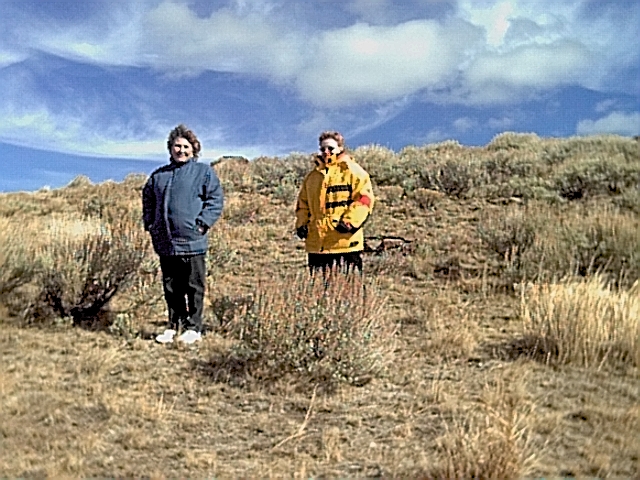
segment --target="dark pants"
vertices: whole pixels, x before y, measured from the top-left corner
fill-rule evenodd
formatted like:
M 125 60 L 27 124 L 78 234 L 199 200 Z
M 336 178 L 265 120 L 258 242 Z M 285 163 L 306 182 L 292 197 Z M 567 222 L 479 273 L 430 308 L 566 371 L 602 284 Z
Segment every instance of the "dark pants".
M 357 272 L 362 274 L 363 266 L 362 251 L 352 252 L 336 254 L 332 254 L 308 253 L 308 263 L 311 275 L 320 269 L 324 276 L 333 271 L 336 271 L 347 274 L 351 272 Z
M 206 277 L 205 254 L 188 256 L 160 256 L 160 264 L 162 272 L 164 292 L 169 314 L 169 328 L 177 330 L 181 328 L 202 332 L 202 318 Z

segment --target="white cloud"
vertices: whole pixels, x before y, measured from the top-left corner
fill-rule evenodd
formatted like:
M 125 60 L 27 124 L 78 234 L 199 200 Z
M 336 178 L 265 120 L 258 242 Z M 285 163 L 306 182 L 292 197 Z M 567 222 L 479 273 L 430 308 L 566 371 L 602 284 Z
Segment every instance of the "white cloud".
M 608 99 L 597 103 L 595 107 L 595 111 L 598 113 L 602 113 L 607 111 L 609 110 L 616 105 L 617 101 L 612 99 Z
M 0 53 L 0 69 L 34 58 L 40 51 L 80 63 L 148 68 L 170 83 L 208 71 L 235 73 L 240 80 L 250 77 L 286 87 L 287 92 L 304 100 L 300 112 L 312 107 L 322 112 L 290 120 L 299 124 L 298 133 L 314 137 L 321 129 L 334 124 L 348 109 L 362 105 L 374 112 L 366 118 L 350 117 L 341 124 L 350 126 L 349 136 L 377 128 L 403 111 L 411 100 L 419 96 L 443 104 L 492 105 L 521 102 L 563 86 L 575 85 L 606 92 L 618 88 L 619 72 L 638 64 L 637 27 L 640 21 L 640 4 L 626 8 L 624 16 L 612 13 L 584 16 L 583 0 L 563 0 L 552 4 L 542 0 L 461 0 L 445 21 L 423 19 L 392 23 L 393 19 L 403 17 L 390 9 L 415 8 L 403 18 L 417 18 L 427 0 L 400 3 L 389 0 L 349 0 L 342 7 L 376 25 L 360 23 L 345 26 L 344 19 L 330 20 L 341 11 L 332 0 L 309 2 L 307 11 L 318 11 L 313 28 L 295 20 L 294 0 L 235 0 L 205 16 L 190 9 L 188 0 L 121 1 L 115 2 L 103 17 L 96 16 L 74 23 L 41 17 L 25 23 L 6 18 Z M 145 132 L 168 131 L 173 125 L 162 125 L 146 129 L 138 138 L 127 137 L 127 132 L 100 128 L 116 118 L 105 114 L 104 104 L 92 109 L 88 98 L 79 115 L 58 111 L 44 94 L 40 99 L 18 85 L 5 92 L 0 138 L 9 141 L 26 137 L 47 148 L 77 153 L 131 156 L 164 155 L 163 140 Z M 638 135 L 638 114 L 613 113 L 597 120 L 584 120 L 577 125 L 578 132 L 613 131 Z M 212 133 L 210 144 L 221 146 L 210 154 L 237 152 L 246 156 L 276 151 L 277 146 L 231 147 L 223 125 L 206 125 Z M 490 128 L 503 130 L 517 127 L 521 119 L 514 116 L 510 114 L 487 121 Z M 464 132 L 476 127 L 472 119 L 465 117 L 451 123 L 452 132 Z M 167 113 L 156 109 L 139 122 L 159 122 Z M 604 101 L 594 108 L 603 115 L 619 105 Z M 438 141 L 446 137 L 443 131 L 433 130 L 426 141 Z M 1 87 L 20 81 L 5 79 Z
M 108 18 L 91 20 L 62 28 L 54 22 L 38 21 L 16 30 L 15 41 L 26 49 L 39 50 L 78 61 L 108 65 L 145 66 L 168 72 L 170 80 L 194 76 L 205 70 L 237 73 L 295 86 L 302 98 L 315 105 L 333 101 L 346 104 L 385 102 L 421 91 L 437 91 L 441 101 L 473 104 L 514 102 L 538 90 L 573 84 L 595 89 L 605 88 L 604 83 L 611 82 L 612 72 L 638 61 L 640 53 L 636 46 L 640 8 L 630 9 L 626 16 L 619 18 L 605 15 L 588 19 L 580 15 L 580 0 L 559 2 L 552 9 L 544 1 L 491 0 L 458 2 L 457 18 L 446 21 L 418 20 L 382 26 L 359 23 L 341 28 L 320 21 L 317 29 L 309 30 L 291 21 L 291 9 L 286 6 L 288 0 L 235 0 L 230 7 L 214 10 L 209 17 L 197 16 L 186 1 L 165 1 L 152 6 L 147 2 L 119 3 L 110 10 Z M 364 18 L 397 8 L 391 0 L 352 0 L 344 6 Z M 0 66 L 24 58 L 16 48 L 0 53 Z M 331 8 L 319 1 L 316 5 L 320 16 Z M 410 6 L 419 12 L 419 3 Z
M 452 125 L 459 132 L 466 132 L 475 128 L 478 124 L 476 120 L 469 117 L 462 117 L 455 120 Z
M 475 25 L 480 26 L 485 30 L 487 42 L 489 46 L 496 47 L 502 44 L 505 35 L 510 25 L 510 20 L 514 13 L 514 6 L 515 2 L 508 1 L 492 2 L 479 5 L 477 1 L 472 4 L 471 2 L 461 2 L 463 15 L 471 23 Z
M 575 131 L 579 135 L 608 134 L 615 134 L 627 136 L 633 136 L 640 135 L 640 112 L 624 113 L 626 112 L 615 111 L 604 117 L 595 120 L 586 119 L 579 122 Z
M 515 119 L 509 115 L 504 117 L 498 118 L 493 117 L 488 120 L 487 124 L 491 129 L 496 130 L 504 130 L 512 127 L 515 123 Z
M 25 60 L 29 56 L 25 53 L 21 53 L 17 51 L 0 50 L 0 69 Z
M 445 140 L 453 138 L 450 134 L 440 128 L 436 128 L 429 131 L 424 137 L 424 143 L 427 144 L 437 143 Z
M 470 67 L 465 76 L 471 90 L 470 99 L 478 103 L 506 100 L 513 100 L 523 96 L 522 90 L 537 90 L 546 89 L 578 82 L 582 75 L 590 68 L 592 59 L 590 53 L 584 46 L 569 42 L 563 42 L 555 44 L 537 46 L 521 47 L 504 54 L 489 54 L 475 61 Z
M 0 141 L 24 147 L 43 149 L 72 154 L 97 157 L 123 158 L 158 161 L 167 158 L 166 137 L 174 125 L 160 124 L 149 131 L 161 133 L 151 133 L 142 136 L 125 125 L 103 129 L 91 123 L 90 116 L 84 118 L 57 113 L 41 108 L 21 113 L 10 113 L 5 109 L 0 110 L 3 121 L 0 125 Z M 244 144 L 225 137 L 224 129 L 210 124 L 202 125 L 195 124 L 191 127 L 198 135 L 203 144 L 202 161 L 209 161 L 224 155 L 238 155 L 253 158 L 263 155 L 281 155 L 286 153 L 277 145 Z
M 252 11 L 242 15 L 229 9 L 218 10 L 207 18 L 199 18 L 185 5 L 173 3 L 163 3 L 147 13 L 140 27 L 146 34 L 140 48 L 141 59 L 150 66 L 171 71 L 178 74 L 183 71 L 190 73 L 194 70 L 207 70 L 251 74 L 279 81 L 287 80 L 296 74 L 301 67 L 304 59 L 305 38 L 299 36 L 304 32 L 296 32 L 279 23 L 277 17 L 261 15 Z
M 576 1 L 557 2 L 552 8 L 545 1 L 464 1 L 459 4 L 460 17 L 484 29 L 486 38 L 485 47 L 477 51 L 464 74 L 464 81 L 457 100 L 473 104 L 511 102 L 526 98 L 532 92 L 569 85 L 577 85 L 596 90 L 615 90 L 620 88 L 613 73 L 638 61 L 640 54 L 637 44 L 637 26 L 640 21 L 640 8 L 630 8 L 624 16 L 611 14 L 587 18 L 581 8 L 584 2 Z
M 443 25 L 431 20 L 407 22 L 393 27 L 358 24 L 342 29 L 322 33 L 311 55 L 314 61 L 298 76 L 297 84 L 303 97 L 313 103 L 335 102 L 339 104 L 383 102 L 417 92 L 424 88 L 443 86 L 454 76 L 467 53 L 467 48 L 478 40 L 477 30 L 464 23 L 454 22 Z
M 38 148 L 83 155 L 140 158 L 144 157 L 157 158 L 163 153 L 163 139 L 143 140 L 128 137 L 122 132 L 107 132 L 94 129 L 82 118 L 71 115 L 57 114 L 42 107 L 17 111 L 13 108 L 5 108 L 0 111 L 3 121 L 0 127 L 0 140 L 26 147 L 38 146 Z M 22 132 L 29 132 L 28 138 Z
M 110 17 L 91 22 L 79 23 L 74 26 L 66 26 L 62 28 L 55 21 L 35 20 L 27 27 L 21 28 L 17 35 L 18 40 L 26 47 L 80 62 L 105 65 L 128 66 L 136 66 L 140 64 L 139 50 L 140 32 L 138 27 L 143 11 L 143 5 L 133 3 L 125 9 L 113 8 L 110 12 Z

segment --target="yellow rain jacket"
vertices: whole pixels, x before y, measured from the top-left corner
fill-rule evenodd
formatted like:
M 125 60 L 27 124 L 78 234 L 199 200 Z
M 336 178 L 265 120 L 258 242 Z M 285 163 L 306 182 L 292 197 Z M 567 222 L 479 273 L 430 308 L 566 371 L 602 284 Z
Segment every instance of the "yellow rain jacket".
M 298 198 L 296 210 L 296 229 L 305 225 L 309 226 L 305 245 L 307 253 L 343 253 L 361 251 L 364 247 L 364 235 L 361 227 L 371 213 L 374 203 L 374 197 L 369 174 L 346 153 L 342 153 L 336 158 L 332 157 L 325 162 L 319 156 L 316 161 L 317 167 L 305 176 Z M 341 220 L 352 225 L 357 230 L 347 233 L 340 233 L 335 228 Z

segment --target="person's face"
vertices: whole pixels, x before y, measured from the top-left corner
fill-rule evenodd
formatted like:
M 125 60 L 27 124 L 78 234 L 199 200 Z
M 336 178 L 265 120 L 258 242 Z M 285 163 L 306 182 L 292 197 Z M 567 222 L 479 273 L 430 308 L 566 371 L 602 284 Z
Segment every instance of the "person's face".
M 340 154 L 341 150 L 336 140 L 332 138 L 328 138 L 323 140 L 320 145 L 320 150 L 323 158 L 328 158 L 335 154 Z
M 189 159 L 193 157 L 193 147 L 189 141 L 182 137 L 178 137 L 174 142 L 171 149 L 171 156 L 173 161 L 181 163 L 188 161 Z

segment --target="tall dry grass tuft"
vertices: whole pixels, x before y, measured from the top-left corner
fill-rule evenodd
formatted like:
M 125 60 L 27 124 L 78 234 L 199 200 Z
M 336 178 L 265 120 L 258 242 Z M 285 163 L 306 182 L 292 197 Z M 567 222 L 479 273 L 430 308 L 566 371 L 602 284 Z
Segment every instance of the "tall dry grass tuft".
M 506 416 L 494 411 L 488 411 L 476 418 L 470 417 L 454 423 L 446 427 L 446 434 L 437 440 L 437 445 L 444 459 L 439 466 L 434 468 L 422 478 L 428 479 L 497 479 L 521 479 L 531 458 L 526 455 L 526 428 L 521 417 L 515 414 Z
M 509 382 L 516 390 L 522 386 L 519 379 L 499 379 L 495 385 L 485 385 L 476 407 L 469 411 L 463 411 L 461 417 L 448 418 L 443 421 L 445 433 L 436 440 L 440 461 L 421 475 L 425 479 L 519 479 L 532 473 L 536 461 L 530 431 L 530 426 L 532 415 L 532 406 L 527 404 L 517 391 L 508 391 L 504 382 Z
M 570 279 L 560 283 L 523 286 L 521 292 L 521 317 L 523 322 L 524 334 L 535 346 L 538 355 L 543 355 L 546 361 L 558 364 L 575 364 L 588 368 L 600 369 L 603 365 L 622 363 L 640 368 L 640 286 L 637 281 L 629 290 L 612 290 L 600 274 L 579 281 Z
M 299 375 L 311 381 L 329 384 L 344 382 L 356 385 L 365 384 L 391 361 L 394 349 L 395 325 L 389 320 L 385 298 L 375 284 L 354 276 L 347 277 L 340 275 L 330 277 L 326 283 L 319 277 L 313 280 L 307 275 L 296 275 L 274 280 L 256 289 L 252 303 L 243 305 L 233 321 L 233 330 L 239 341 L 234 353 L 249 359 L 254 367 L 253 377 L 276 378 L 286 374 Z

